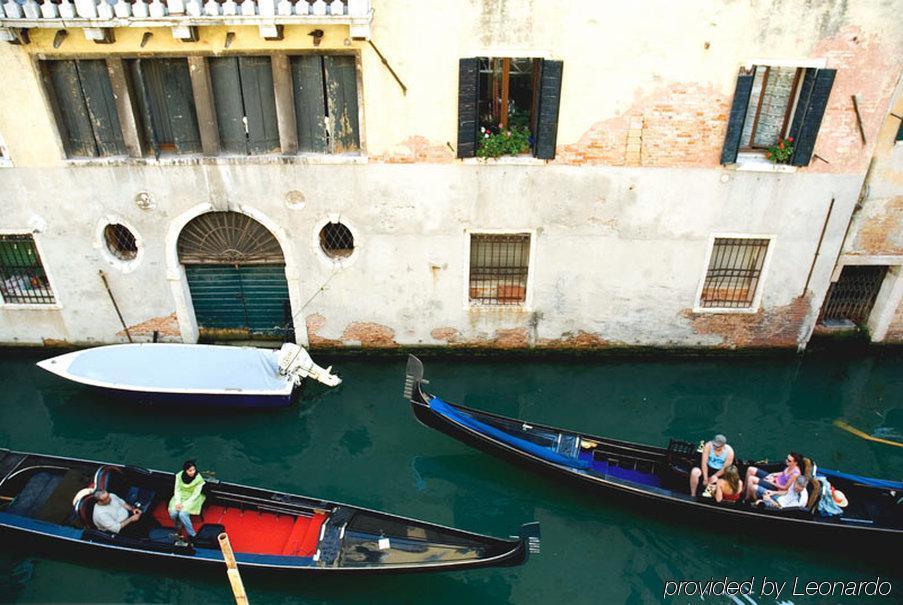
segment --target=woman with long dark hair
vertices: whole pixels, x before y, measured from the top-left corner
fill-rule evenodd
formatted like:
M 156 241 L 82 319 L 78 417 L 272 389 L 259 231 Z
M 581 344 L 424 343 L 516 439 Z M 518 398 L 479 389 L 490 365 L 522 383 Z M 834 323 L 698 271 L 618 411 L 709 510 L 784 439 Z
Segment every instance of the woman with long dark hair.
M 197 535 L 192 524 L 190 516 L 200 514 L 205 497 L 202 491 L 205 481 L 198 471 L 195 461 L 188 460 L 183 463 L 182 471 L 176 473 L 174 493 L 168 507 L 169 514 L 177 528 L 183 527 L 189 539 L 193 538 Z
M 761 499 L 766 491 L 783 492 L 787 491 L 802 473 L 803 455 L 790 451 L 786 459 L 784 470 L 770 474 L 753 466 L 748 467 L 746 478 L 747 488 L 747 497 L 752 501 Z

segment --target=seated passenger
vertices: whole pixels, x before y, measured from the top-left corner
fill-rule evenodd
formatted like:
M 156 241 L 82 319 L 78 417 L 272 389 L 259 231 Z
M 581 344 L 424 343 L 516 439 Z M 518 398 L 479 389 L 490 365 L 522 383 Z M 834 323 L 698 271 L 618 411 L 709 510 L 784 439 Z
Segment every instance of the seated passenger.
M 783 509 L 805 507 L 808 500 L 808 494 L 807 490 L 808 480 L 803 476 L 798 476 L 789 488 L 783 491 L 764 490 L 763 495 L 762 502 L 766 508 L 773 509 Z
M 695 497 L 701 476 L 704 486 L 715 483 L 724 473 L 724 469 L 732 464 L 734 460 L 734 451 L 727 443 L 724 435 L 718 434 L 710 441 L 705 444 L 701 453 L 700 466 L 692 469 L 690 475 L 690 494 Z
M 113 533 L 135 537 L 140 537 L 147 532 L 145 528 L 139 527 L 142 516 L 140 509 L 125 502 L 118 496 L 103 490 L 97 490 L 93 493 L 96 500 L 92 518 L 95 526 L 99 529 Z
M 183 470 L 176 474 L 175 481 L 174 494 L 168 506 L 168 511 L 175 524 L 177 529 L 182 525 L 189 539 L 195 538 L 196 534 L 189 515 L 199 515 L 206 496 L 202 495 L 202 489 L 205 482 L 203 478 L 197 470 L 196 463 L 192 460 L 183 462 Z
M 803 455 L 791 451 L 786 458 L 786 467 L 783 471 L 769 474 L 764 471 L 753 466 L 748 468 L 746 476 L 747 497 L 751 502 L 762 498 L 762 493 L 767 490 L 776 491 L 787 491 L 796 477 L 801 476 L 801 467 L 803 460 Z
M 743 488 L 737 467 L 732 464 L 726 468 L 723 476 L 716 481 L 714 497 L 716 502 L 738 502 L 743 493 Z

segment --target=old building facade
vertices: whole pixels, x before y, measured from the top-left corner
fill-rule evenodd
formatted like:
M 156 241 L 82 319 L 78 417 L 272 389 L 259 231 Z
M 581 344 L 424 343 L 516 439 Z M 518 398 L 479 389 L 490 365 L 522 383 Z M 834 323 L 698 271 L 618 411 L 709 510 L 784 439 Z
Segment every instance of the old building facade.
M 804 347 L 820 322 L 829 292 L 835 303 L 852 290 L 857 322 L 880 342 L 903 341 L 903 216 L 900 142 L 903 28 L 894 5 L 862 1 L 817 3 L 639 2 L 613 11 L 603 3 L 523 0 L 343 0 L 75 1 L 3 0 L 0 22 L 0 150 L 0 343 L 114 343 L 154 338 L 191 342 L 199 338 L 292 337 L 310 346 L 470 346 L 504 348 L 706 347 Z M 853 265 L 879 267 L 856 277 L 868 287 L 843 290 Z M 515 154 L 480 158 L 514 137 Z

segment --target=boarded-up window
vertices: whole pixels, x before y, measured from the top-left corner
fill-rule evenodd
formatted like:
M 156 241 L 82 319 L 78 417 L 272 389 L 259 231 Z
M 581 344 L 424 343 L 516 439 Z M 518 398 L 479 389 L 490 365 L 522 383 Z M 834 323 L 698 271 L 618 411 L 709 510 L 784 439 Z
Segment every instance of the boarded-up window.
M 58 60 L 42 62 L 42 66 L 63 146 L 68 157 L 94 157 L 126 154 L 119 119 L 105 60 Z
M 530 249 L 530 234 L 471 234 L 470 246 L 469 300 L 473 303 L 491 305 L 514 305 L 523 304 L 526 300 L 526 295 Z
M 700 297 L 700 306 L 706 308 L 752 308 L 769 244 L 769 239 L 735 238 L 716 238 L 712 250 L 705 280 Z
M 221 147 L 225 152 L 246 155 L 278 152 L 280 147 L 271 62 L 269 57 L 223 57 L 209 59 L 209 65 Z
M 149 146 L 156 154 L 166 153 L 187 154 L 201 152 L 201 143 L 188 64 L 186 58 L 176 59 L 137 59 L 129 61 L 130 72 L 135 88 L 144 135 Z
M 55 299 L 32 236 L 28 235 L 0 235 L 0 296 L 6 304 L 54 304 Z
M 291 68 L 299 148 L 301 152 L 338 153 L 357 152 L 360 147 L 358 113 L 358 97 L 355 58 L 349 55 L 311 55 L 291 56 Z

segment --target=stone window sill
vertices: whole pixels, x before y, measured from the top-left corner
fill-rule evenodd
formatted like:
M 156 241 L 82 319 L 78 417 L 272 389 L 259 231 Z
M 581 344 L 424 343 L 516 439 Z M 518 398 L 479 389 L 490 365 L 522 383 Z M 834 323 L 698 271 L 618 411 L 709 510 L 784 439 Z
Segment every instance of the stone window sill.
M 165 155 L 158 158 L 137 158 L 126 156 L 111 156 L 100 158 L 72 158 L 64 160 L 67 166 L 178 166 L 201 165 L 250 165 L 257 164 L 328 165 L 368 164 L 368 157 L 364 155 L 350 154 L 303 154 L 293 155 L 269 154 L 248 156 L 240 155 L 207 156 L 188 154 L 184 155 Z
M 519 155 L 517 156 L 504 156 L 497 158 L 463 158 L 462 163 L 466 165 L 490 165 L 513 166 L 522 165 L 526 166 L 545 165 L 548 161 L 527 155 Z
M 34 303 L 4 303 L 0 302 L 0 309 L 7 310 L 61 310 L 62 308 L 61 304 L 57 303 L 48 304 Z
M 739 153 L 735 165 L 736 171 L 764 172 L 781 173 L 792 173 L 796 172 L 798 167 L 785 164 L 776 164 L 765 158 L 764 154 L 746 152 L 748 153 Z
M 695 314 L 754 314 L 758 312 L 758 307 L 735 308 L 731 307 L 700 307 L 698 304 L 693 307 L 692 312 Z

